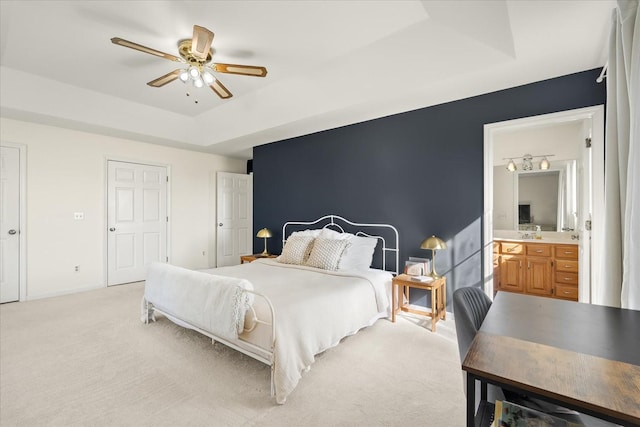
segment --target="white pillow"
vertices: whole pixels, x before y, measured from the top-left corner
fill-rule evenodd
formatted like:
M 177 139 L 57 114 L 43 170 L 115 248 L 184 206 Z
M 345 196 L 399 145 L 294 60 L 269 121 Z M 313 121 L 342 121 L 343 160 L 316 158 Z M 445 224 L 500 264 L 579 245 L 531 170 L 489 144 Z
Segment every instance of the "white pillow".
M 298 236 L 291 235 L 286 241 L 281 255 L 275 259 L 280 263 L 301 265 L 304 264 L 308 257 L 315 238 L 311 236 L 297 235 Z
M 308 259 L 306 265 L 327 270 L 336 270 L 342 254 L 349 243 L 347 240 L 329 239 L 319 237 L 314 240 L 312 249 Z
M 346 233 L 342 233 L 328 228 L 324 228 L 320 230 L 319 237 L 330 239 L 348 239 L 349 236 L 353 236 L 352 234 Z
M 314 238 L 319 236 L 323 230 L 321 229 L 315 229 L 313 230 L 309 229 L 305 229 L 307 230 L 298 231 L 291 233 L 290 237 L 295 236 L 310 236 L 314 237 Z
M 350 243 L 343 252 L 338 265 L 338 270 L 365 270 L 369 269 L 372 263 L 375 248 L 378 242 L 378 238 L 351 235 L 345 240 Z

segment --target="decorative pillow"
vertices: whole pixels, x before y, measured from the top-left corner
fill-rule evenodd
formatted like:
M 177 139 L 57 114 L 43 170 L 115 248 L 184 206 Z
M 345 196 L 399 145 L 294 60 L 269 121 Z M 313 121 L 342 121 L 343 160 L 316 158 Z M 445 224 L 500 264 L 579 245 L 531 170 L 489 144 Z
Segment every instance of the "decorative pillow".
M 372 263 L 375 248 L 378 242 L 378 238 L 350 235 L 346 240 L 349 244 L 344 251 L 338 265 L 338 270 L 365 270 L 369 269 Z
M 349 243 L 347 240 L 329 239 L 319 237 L 315 239 L 311 252 L 307 261 L 306 260 L 306 265 L 327 270 L 336 270 L 342 254 Z
M 281 254 L 276 260 L 281 263 L 302 265 L 304 264 L 309 255 L 315 237 L 300 235 L 295 236 L 291 235 L 286 241 Z

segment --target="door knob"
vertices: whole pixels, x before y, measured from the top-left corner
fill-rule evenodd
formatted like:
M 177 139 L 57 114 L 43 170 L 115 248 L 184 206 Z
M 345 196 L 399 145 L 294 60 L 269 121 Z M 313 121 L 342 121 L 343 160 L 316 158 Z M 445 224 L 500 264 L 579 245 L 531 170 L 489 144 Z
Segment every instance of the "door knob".
M 108 229 L 110 230 L 108 231 L 114 232 L 116 229 L 112 227 Z
M 8 232 L 9 235 L 14 235 L 18 232 L 14 229 L 10 229 Z
M 223 223 L 221 223 L 217 224 L 221 227 L 223 226 Z

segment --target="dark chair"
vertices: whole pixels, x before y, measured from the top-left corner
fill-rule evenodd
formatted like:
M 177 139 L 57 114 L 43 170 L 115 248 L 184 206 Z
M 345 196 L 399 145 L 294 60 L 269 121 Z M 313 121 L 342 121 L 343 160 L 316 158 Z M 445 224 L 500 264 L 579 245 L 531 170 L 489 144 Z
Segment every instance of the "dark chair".
M 491 299 L 480 288 L 472 287 L 465 287 L 456 290 L 453 294 L 453 306 L 457 339 L 461 363 L 464 360 L 474 338 L 481 326 L 488 311 L 492 303 Z M 487 390 L 487 401 L 504 400 L 504 395 L 499 387 L 488 385 Z M 480 392 L 479 384 L 476 384 L 476 406 L 478 405 Z M 466 372 L 465 371 L 463 379 L 465 394 L 466 392 Z
M 453 307 L 458 345 L 461 362 L 464 360 L 474 338 L 481 326 L 491 306 L 492 302 L 482 289 L 474 287 L 465 287 L 456 290 L 453 294 Z M 571 422 L 588 426 L 610 426 L 611 424 L 541 400 L 533 398 L 494 386 L 490 384 L 487 387 L 487 400 L 491 402 L 502 399 L 557 416 Z M 478 404 L 480 395 L 479 384 L 476 384 L 476 409 Z M 466 371 L 464 377 L 464 389 L 466 394 Z

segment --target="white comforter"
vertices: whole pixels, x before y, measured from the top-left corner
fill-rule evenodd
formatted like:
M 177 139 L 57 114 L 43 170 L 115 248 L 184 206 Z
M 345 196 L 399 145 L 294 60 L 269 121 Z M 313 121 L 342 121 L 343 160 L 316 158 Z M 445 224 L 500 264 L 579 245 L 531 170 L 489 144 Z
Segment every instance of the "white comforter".
M 273 304 L 276 318 L 276 333 L 274 353 L 274 377 L 276 401 L 282 404 L 300 380 L 303 371 L 309 368 L 318 353 L 338 344 L 341 339 L 371 324 L 377 319 L 388 315 L 391 278 L 391 273 L 378 270 L 352 272 L 344 271 L 327 271 L 314 268 L 282 264 L 270 259 L 260 259 L 251 263 L 202 271 L 213 274 L 248 279 L 256 291 L 267 296 Z

